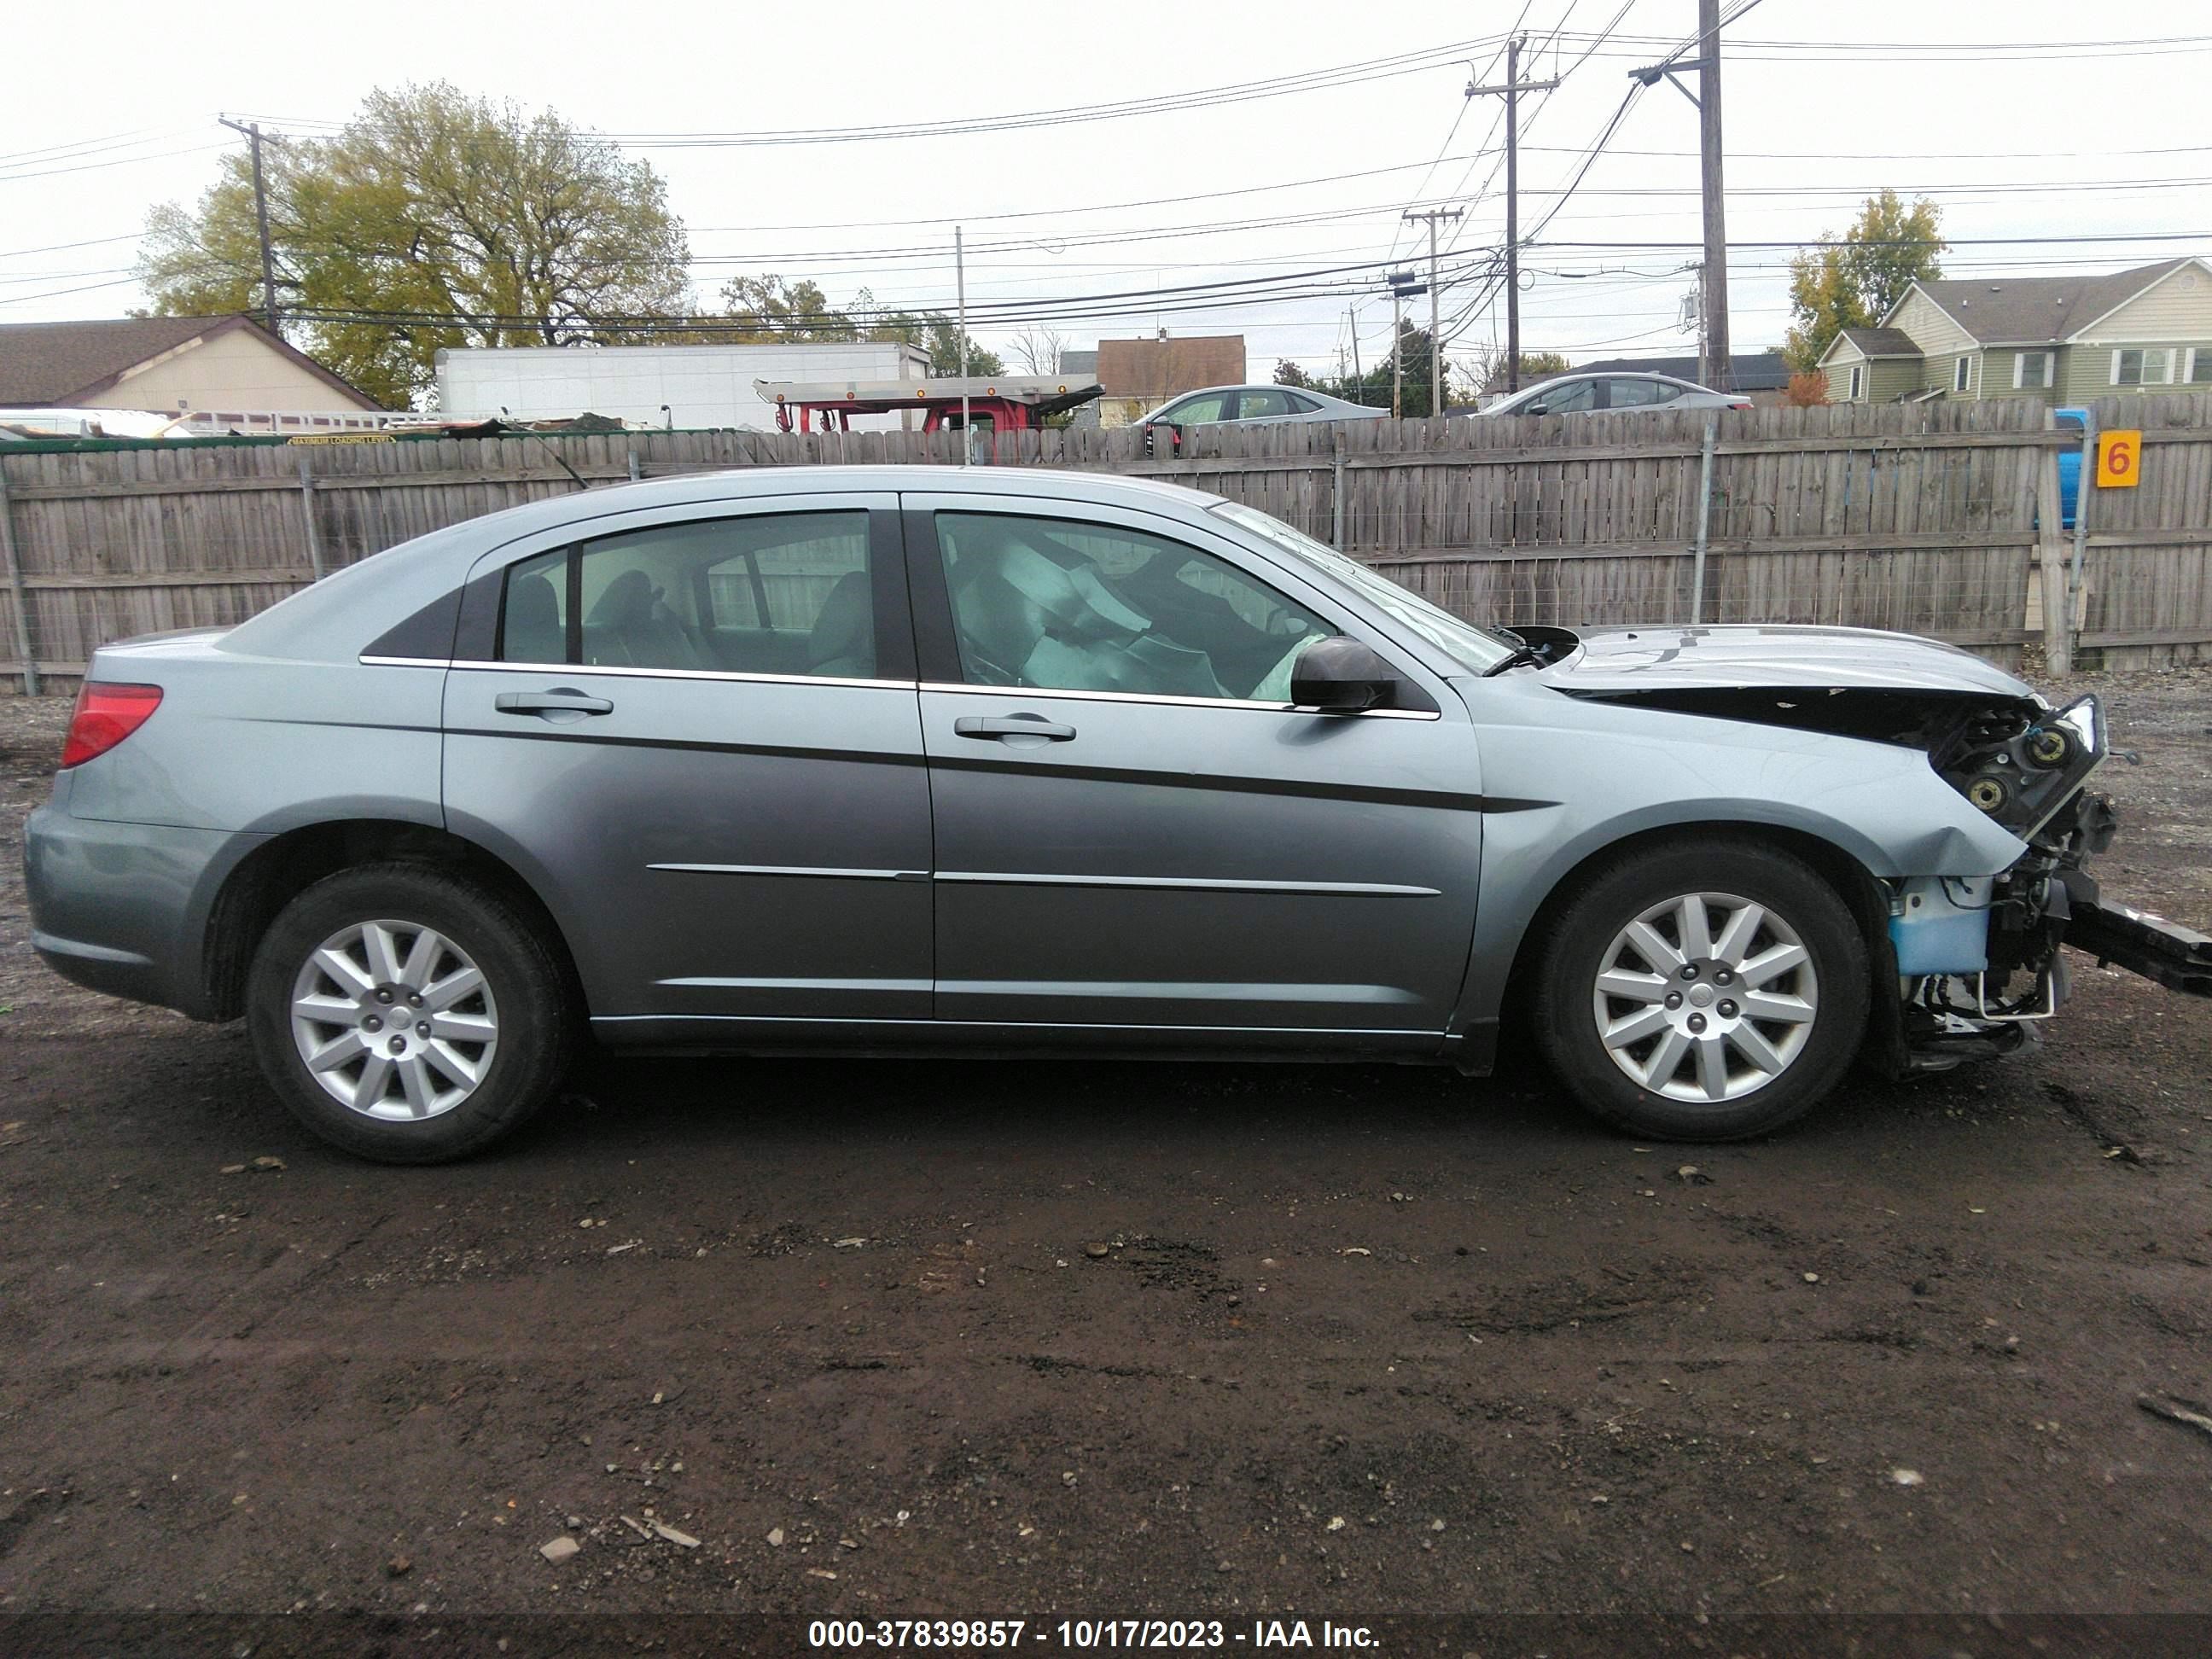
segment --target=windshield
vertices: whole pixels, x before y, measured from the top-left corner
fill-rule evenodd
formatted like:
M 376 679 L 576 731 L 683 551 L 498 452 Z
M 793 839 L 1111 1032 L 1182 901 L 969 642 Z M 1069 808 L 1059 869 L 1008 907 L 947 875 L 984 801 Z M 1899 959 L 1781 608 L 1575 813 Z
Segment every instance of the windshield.
M 1506 659 L 1514 647 L 1493 633 L 1470 624 L 1346 556 L 1266 514 L 1242 504 L 1224 502 L 1212 511 L 1341 582 L 1473 672 L 1484 673 Z

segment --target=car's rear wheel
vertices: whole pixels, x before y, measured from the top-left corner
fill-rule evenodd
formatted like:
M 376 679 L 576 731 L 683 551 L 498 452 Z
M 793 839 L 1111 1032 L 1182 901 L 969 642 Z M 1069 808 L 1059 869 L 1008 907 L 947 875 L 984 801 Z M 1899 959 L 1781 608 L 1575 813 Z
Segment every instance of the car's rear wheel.
M 391 864 L 341 872 L 307 888 L 277 915 L 257 950 L 248 986 L 248 1018 L 260 1064 L 286 1107 L 323 1139 L 363 1157 L 394 1163 L 430 1163 L 465 1156 L 518 1127 L 550 1098 L 566 1068 L 572 1038 L 568 993 L 557 958 L 528 920 L 504 899 L 477 884 L 425 866 Z
M 1869 1001 L 1867 943 L 1847 903 L 1804 861 L 1771 846 L 1726 843 L 1632 853 L 1596 873 L 1553 917 L 1543 949 L 1534 1011 L 1539 1041 L 1555 1071 L 1593 1115 L 1636 1136 L 1685 1140 L 1725 1140 L 1767 1133 L 1793 1120 L 1830 1092 L 1848 1068 L 1863 1036 Z

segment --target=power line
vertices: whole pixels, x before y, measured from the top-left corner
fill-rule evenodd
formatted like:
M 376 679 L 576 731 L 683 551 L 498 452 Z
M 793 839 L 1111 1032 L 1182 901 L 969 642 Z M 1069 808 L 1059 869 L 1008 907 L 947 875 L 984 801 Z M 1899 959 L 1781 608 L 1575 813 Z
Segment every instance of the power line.
M 141 155 L 118 157 L 111 160 L 48 168 L 40 171 L 21 171 L 0 173 L 0 184 L 125 166 L 147 161 L 167 160 L 233 148 L 228 143 L 191 146 Z
M 2171 240 L 2201 240 L 2212 237 L 2212 231 L 2098 233 L 1987 238 L 1943 238 L 1946 246 L 2074 245 Z M 1701 248 L 1702 241 L 1642 240 L 1583 240 L 1532 244 L 1554 249 Z M 1801 239 L 1780 240 L 1730 240 L 1727 245 L 1730 249 L 1798 250 L 1809 245 Z M 1866 240 L 1850 244 L 1857 247 L 1909 247 L 1924 246 L 1917 240 Z
M 879 124 L 856 126 L 730 131 L 677 131 L 605 133 L 596 135 L 629 149 L 746 148 L 860 143 L 984 134 L 1148 116 L 1258 100 L 1413 74 L 1447 64 L 1495 42 L 1495 36 L 1445 43 L 1413 52 L 1259 80 L 1140 98 L 947 120 Z M 325 120 L 288 122 L 294 126 L 330 128 L 334 124 Z
M 1176 196 L 1049 209 L 950 215 L 920 218 L 856 222 L 851 220 L 792 224 L 726 227 L 711 226 L 686 228 L 702 234 L 729 231 L 768 232 L 893 228 L 1048 217 L 1180 204 L 1366 179 L 1412 170 L 1425 165 L 1417 161 L 1329 175 Z M 1425 166 L 1432 169 L 1440 161 L 1465 158 L 1440 156 Z
M 1573 63 L 1558 72 L 1553 78 L 1562 84 L 1592 56 L 1601 44 L 1612 35 L 1635 1 L 1624 0 L 1611 19 L 1591 38 L 1589 45 Z M 1536 104 L 1510 136 L 1512 145 L 1517 145 L 1540 118 L 1552 101 L 1547 96 Z M 1492 166 L 1474 200 L 1479 201 L 1496 180 L 1506 158 L 1502 154 Z M 1455 228 L 1449 247 L 1455 250 L 1468 227 L 1465 222 Z M 1493 119 L 1492 132 L 1504 118 L 1505 110 L 1502 106 L 1498 116 Z M 1462 179 L 1462 187 L 1473 171 L 1471 166 Z
M 0 258 L 23 257 L 89 246 L 107 245 L 122 241 L 135 241 L 143 235 L 143 230 L 117 235 L 38 247 L 0 252 Z
M 52 157 L 61 154 L 87 152 L 95 149 L 143 141 L 177 131 L 173 126 L 154 126 L 119 133 L 68 141 L 61 143 L 0 154 L 0 164 L 9 164 L 19 161 Z

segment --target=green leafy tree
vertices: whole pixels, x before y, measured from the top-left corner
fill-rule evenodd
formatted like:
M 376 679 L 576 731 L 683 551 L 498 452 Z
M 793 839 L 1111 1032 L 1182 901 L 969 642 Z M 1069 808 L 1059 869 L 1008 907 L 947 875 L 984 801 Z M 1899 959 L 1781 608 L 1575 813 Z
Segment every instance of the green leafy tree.
M 1571 367 L 1564 355 L 1555 352 L 1523 353 L 1518 360 L 1520 381 L 1524 386 L 1533 381 L 1567 373 Z
M 300 345 L 364 391 L 394 407 L 428 402 L 440 349 L 466 346 L 616 343 L 648 337 L 625 320 L 684 313 L 689 242 L 657 171 L 548 110 L 530 115 L 515 104 L 475 98 L 441 82 L 373 92 L 342 131 L 326 139 L 279 138 L 263 146 L 280 306 Z M 193 209 L 168 203 L 150 212 L 137 272 L 162 315 L 259 310 L 261 275 L 250 161 L 236 154 Z
M 725 309 L 717 321 L 726 320 L 728 325 L 686 333 L 686 337 L 701 342 L 754 343 L 785 340 L 820 341 L 858 341 L 864 332 L 849 314 L 831 307 L 819 286 L 809 279 L 790 283 L 775 274 L 732 278 L 720 291 Z M 865 289 L 860 301 L 869 302 Z
M 1472 362 L 1472 379 L 1480 395 L 1501 394 L 1506 390 L 1505 352 L 1494 346 L 1479 349 Z M 1571 366 L 1564 356 L 1555 351 L 1522 352 L 1518 360 L 1517 386 L 1523 389 L 1540 380 L 1569 372 Z
M 909 313 L 899 312 L 888 314 L 867 331 L 869 339 L 896 341 L 923 349 L 929 354 L 931 375 L 938 378 L 957 376 L 961 373 L 962 356 L 957 319 L 941 312 Z M 1002 356 L 979 345 L 971 331 L 968 337 L 967 364 L 969 375 L 994 376 L 1007 373 Z
M 1830 234 L 1799 252 L 1790 265 L 1792 320 L 1783 353 L 1794 369 L 1809 372 L 1843 329 L 1875 325 L 1903 298 L 1915 281 L 1942 275 L 1941 255 L 1948 247 L 1939 234 L 1940 207 L 1923 198 L 1905 204 L 1892 189 L 1865 200 L 1857 219 L 1840 240 Z
M 1432 357 L 1429 331 L 1403 319 L 1400 328 L 1399 349 L 1403 367 L 1401 410 L 1409 417 L 1425 417 L 1430 413 Z M 1390 355 L 1385 351 L 1361 375 L 1315 376 L 1304 382 L 1312 389 L 1359 404 L 1388 410 L 1392 403 L 1393 372 Z M 1444 402 L 1448 407 L 1465 388 L 1455 384 L 1451 364 L 1446 361 Z
M 1299 387 L 1310 388 L 1315 386 L 1315 380 L 1302 366 L 1293 360 L 1285 359 L 1278 361 L 1273 378 L 1275 384 Z

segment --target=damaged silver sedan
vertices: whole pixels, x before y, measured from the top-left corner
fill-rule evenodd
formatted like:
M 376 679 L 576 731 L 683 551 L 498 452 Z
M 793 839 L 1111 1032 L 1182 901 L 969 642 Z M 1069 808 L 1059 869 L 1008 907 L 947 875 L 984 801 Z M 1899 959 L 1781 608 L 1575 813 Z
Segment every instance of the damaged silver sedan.
M 1856 1059 L 1893 1069 L 1943 1067 L 2013 1048 L 2065 1000 L 2064 943 L 2202 995 L 2212 988 L 2212 942 L 2100 899 L 2083 865 L 2113 834 L 2110 808 L 2085 787 L 2109 747 L 2094 698 L 2056 710 L 2021 681 L 1952 647 L 1894 635 L 1823 629 L 1514 629 L 1452 616 L 1263 514 L 1191 490 L 1097 475 L 897 468 L 753 470 L 591 490 L 459 525 L 362 562 L 239 626 L 109 645 L 92 662 L 52 800 L 30 821 L 27 865 L 37 949 L 74 981 L 210 1019 L 245 1018 L 276 1097 L 320 1135 L 368 1158 L 425 1163 L 483 1147 L 544 1104 L 582 1040 L 642 1052 L 974 1053 L 1408 1060 L 1487 1071 L 1502 1040 L 1534 1042 L 1583 1106 L 1637 1135 L 1715 1140 L 1770 1132 L 1828 1095 Z

